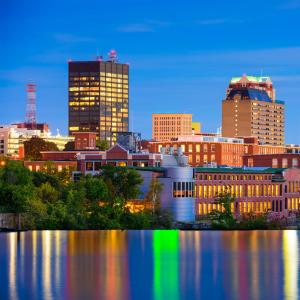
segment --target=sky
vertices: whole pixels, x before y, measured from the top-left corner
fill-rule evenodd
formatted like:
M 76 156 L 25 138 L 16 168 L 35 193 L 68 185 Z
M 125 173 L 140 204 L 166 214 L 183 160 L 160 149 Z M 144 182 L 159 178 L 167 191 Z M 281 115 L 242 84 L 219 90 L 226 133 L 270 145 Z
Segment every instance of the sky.
M 107 57 L 107 53 L 112 49 L 117 50 L 119 61 L 130 64 L 130 129 L 142 133 L 143 138 L 151 138 L 151 113 L 193 113 L 193 121 L 200 121 L 204 132 L 216 132 L 221 125 L 221 103 L 230 79 L 243 74 L 271 76 L 276 89 L 277 99 L 286 101 L 286 143 L 300 144 L 299 100 L 300 96 L 300 0 L 242 1 L 162 0 L 158 1 L 136 0 L 126 0 L 104 1 L 100 0 L 70 1 L 55 0 L 41 1 L 28 0 L 10 1 L 0 0 L 0 125 L 24 120 L 26 104 L 26 83 L 31 81 L 37 84 L 37 118 L 39 122 L 47 122 L 55 135 L 58 128 L 62 134 L 67 134 L 68 120 L 68 64 L 68 60 L 94 60 L 97 54 Z

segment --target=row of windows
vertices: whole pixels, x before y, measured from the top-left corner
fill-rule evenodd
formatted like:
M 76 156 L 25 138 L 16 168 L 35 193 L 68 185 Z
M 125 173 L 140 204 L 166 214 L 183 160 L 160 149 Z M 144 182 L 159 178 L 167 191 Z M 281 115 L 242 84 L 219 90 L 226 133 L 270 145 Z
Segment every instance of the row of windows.
M 287 198 L 286 201 L 286 209 L 291 210 L 299 210 L 300 208 L 300 198 Z
M 88 171 L 98 171 L 102 168 L 100 167 L 106 165 L 121 166 L 126 166 L 128 165 L 128 161 L 87 161 L 89 162 L 85 162 L 85 170 Z M 132 161 L 132 166 L 141 167 L 148 167 L 149 165 L 148 161 Z M 160 167 L 160 163 L 158 160 L 156 163 L 156 166 Z
M 197 174 L 197 179 L 202 180 L 235 180 L 233 181 L 242 180 L 255 180 L 259 181 L 266 180 L 270 180 L 272 179 L 272 175 L 235 175 L 229 174 L 231 175 L 225 174 Z
M 173 182 L 173 196 L 174 198 L 181 197 L 194 197 L 194 182 Z
M 232 196 L 239 197 L 271 197 L 278 196 L 282 195 L 281 185 L 267 184 L 263 184 L 261 185 L 232 185 L 229 187 L 229 191 Z M 228 191 L 228 186 L 224 185 L 196 185 L 196 196 L 199 198 L 216 198 L 219 194 L 223 192 Z
M 128 78 L 128 74 L 113 73 L 105 72 L 100 72 L 100 74 L 101 78 L 103 76 L 118 78 Z M 95 73 L 99 76 L 91 76 L 73 77 L 69 77 L 70 80 L 78 81 L 83 80 L 81 81 L 92 80 L 96 80 L 100 78 L 99 75 L 99 74 Z
M 122 82 L 117 83 L 113 82 L 89 82 L 88 86 L 86 83 L 84 85 L 76 82 L 69 82 L 69 88 L 78 87 L 80 87 L 80 91 L 88 91 L 90 90 L 97 91 L 99 90 L 99 86 L 101 87 L 105 87 L 109 88 L 110 87 L 115 88 L 119 88 L 128 89 L 128 84 L 122 84 Z M 73 92 L 73 90 L 70 91 Z
M 270 201 L 261 201 L 241 202 L 231 203 L 231 209 L 232 213 L 236 212 L 237 213 L 263 213 L 268 211 L 281 212 L 283 211 L 283 205 L 281 200 L 274 200 Z M 197 213 L 199 216 L 206 215 L 210 213 L 215 210 L 220 211 L 224 211 L 224 207 L 220 204 L 216 203 L 198 203 Z M 299 199 L 294 199 L 294 201 L 290 202 L 286 198 L 285 205 L 285 209 L 297 209 L 296 207 L 300 207 Z M 293 208 L 292 207 L 293 204 Z

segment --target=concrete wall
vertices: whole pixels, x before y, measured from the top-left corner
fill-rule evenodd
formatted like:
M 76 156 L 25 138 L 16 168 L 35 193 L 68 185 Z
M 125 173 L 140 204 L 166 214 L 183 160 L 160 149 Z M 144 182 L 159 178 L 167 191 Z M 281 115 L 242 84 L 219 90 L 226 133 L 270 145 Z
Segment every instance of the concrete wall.
M 18 229 L 18 214 L 8 213 L 0 213 L 0 228 L 3 229 Z

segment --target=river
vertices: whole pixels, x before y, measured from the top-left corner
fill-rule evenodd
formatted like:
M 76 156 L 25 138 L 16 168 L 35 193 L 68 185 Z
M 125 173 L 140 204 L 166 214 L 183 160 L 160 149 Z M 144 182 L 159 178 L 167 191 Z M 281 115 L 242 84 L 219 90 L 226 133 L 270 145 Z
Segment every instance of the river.
M 300 275 L 299 271 L 300 243 L 300 231 L 179 231 L 175 230 L 165 231 L 33 231 L 18 233 L 0 233 L 0 299 L 73 299 L 125 300 L 130 299 L 146 300 L 213 299 L 290 299 L 300 299 Z

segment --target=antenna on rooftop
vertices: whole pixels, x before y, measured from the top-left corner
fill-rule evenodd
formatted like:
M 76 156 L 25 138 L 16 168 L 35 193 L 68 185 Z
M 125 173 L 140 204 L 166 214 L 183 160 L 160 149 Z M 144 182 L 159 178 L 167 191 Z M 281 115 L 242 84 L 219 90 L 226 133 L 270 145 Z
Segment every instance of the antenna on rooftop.
M 111 61 L 116 62 L 117 62 L 117 54 L 116 50 L 112 49 L 108 54 L 109 57 Z
M 263 77 L 263 69 L 261 69 L 261 77 Z
M 99 55 L 99 54 L 98 47 L 96 53 L 97 53 L 96 58 L 97 61 L 102 61 L 103 60 L 103 56 L 101 55 Z
M 30 124 L 34 126 L 36 125 L 36 85 L 32 83 L 28 83 L 30 84 L 27 84 L 27 100 L 26 111 L 25 122 L 26 124 Z

